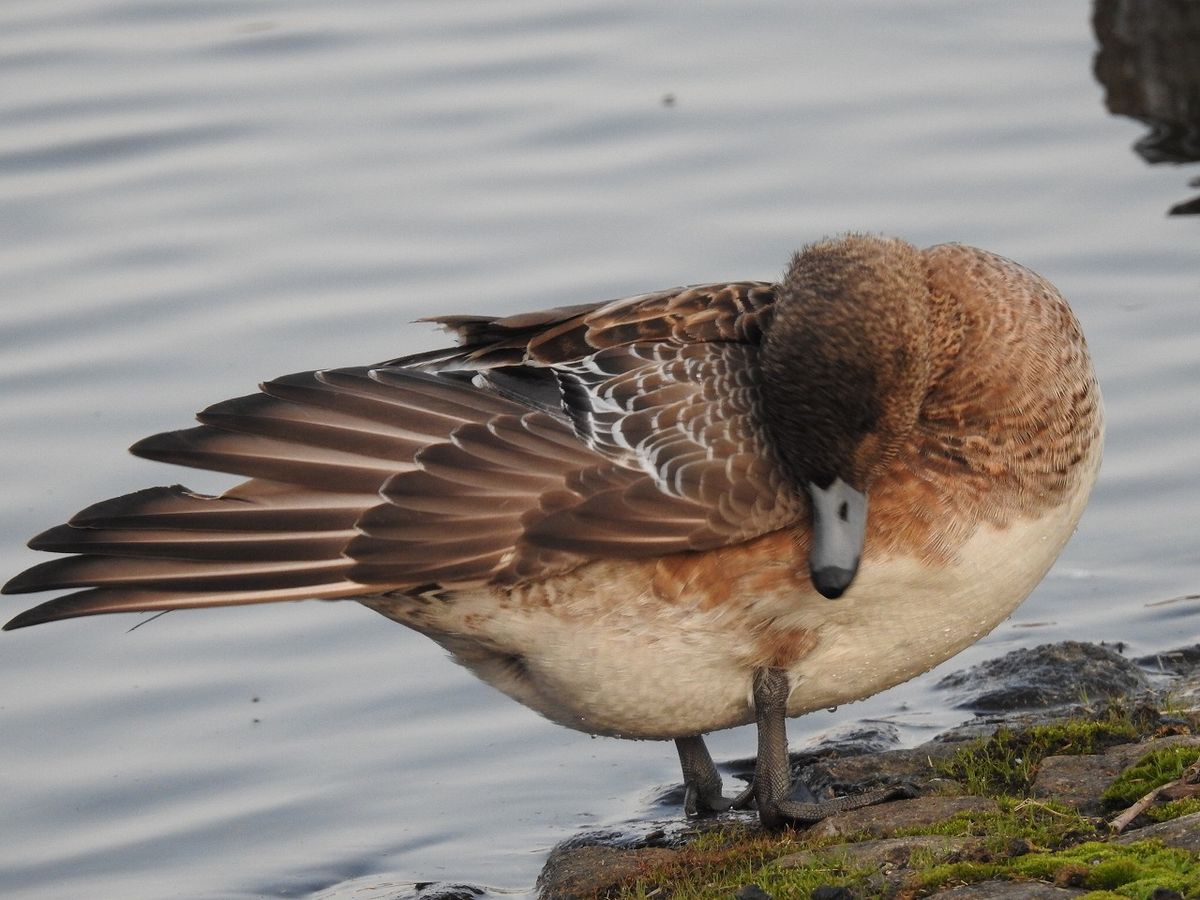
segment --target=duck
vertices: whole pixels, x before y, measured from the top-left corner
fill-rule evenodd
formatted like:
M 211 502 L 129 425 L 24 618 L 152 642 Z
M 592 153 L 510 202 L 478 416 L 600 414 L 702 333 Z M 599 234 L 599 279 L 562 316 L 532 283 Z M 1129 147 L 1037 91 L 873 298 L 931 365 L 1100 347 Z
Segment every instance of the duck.
M 864 698 L 929 670 L 992 631 L 1032 592 L 1075 531 L 1100 467 L 1104 427 L 1101 395 L 1079 321 L 1048 280 L 1000 255 L 957 243 L 918 248 L 902 240 L 855 232 L 811 243 L 794 254 L 782 279 L 697 285 L 516 315 L 442 315 L 427 319 L 453 335 L 454 345 L 369 366 L 303 372 L 266 381 L 258 391 L 199 412 L 197 426 L 144 439 L 130 449 L 139 457 L 246 478 L 218 496 L 163 485 L 97 503 L 29 541 L 30 548 L 62 554 L 16 575 L 2 592 L 73 591 L 17 614 L 6 631 L 78 616 L 318 599 L 355 601 L 432 639 L 483 681 L 558 724 L 594 735 L 675 742 L 689 816 L 753 807 L 767 829 L 810 823 L 832 812 L 901 795 L 903 785 L 821 802 L 791 783 L 785 719 Z M 759 753 L 750 787 L 730 799 L 703 739 L 709 732 L 754 723 Z

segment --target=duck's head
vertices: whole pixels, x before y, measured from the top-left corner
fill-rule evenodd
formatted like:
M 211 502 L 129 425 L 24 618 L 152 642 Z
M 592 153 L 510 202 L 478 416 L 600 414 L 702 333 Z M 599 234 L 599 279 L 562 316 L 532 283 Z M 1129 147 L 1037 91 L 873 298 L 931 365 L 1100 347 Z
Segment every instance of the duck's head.
M 838 598 L 850 585 L 858 571 L 866 530 L 870 489 L 876 478 L 891 464 L 913 428 L 931 380 L 930 297 L 924 260 L 919 249 L 901 241 L 870 236 L 853 235 L 808 246 L 796 254 L 778 290 L 774 315 L 763 341 L 763 391 L 767 425 L 794 488 L 809 495 L 811 511 L 810 572 L 815 589 L 828 598 Z

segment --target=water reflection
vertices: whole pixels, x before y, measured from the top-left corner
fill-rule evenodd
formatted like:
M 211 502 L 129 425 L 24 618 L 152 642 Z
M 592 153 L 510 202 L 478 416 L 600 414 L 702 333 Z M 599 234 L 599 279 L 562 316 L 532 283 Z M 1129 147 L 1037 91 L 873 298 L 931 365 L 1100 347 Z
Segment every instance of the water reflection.
M 1105 90 L 1105 105 L 1111 113 L 1130 117 L 1150 125 L 1150 131 L 1135 143 L 1134 148 L 1149 164 L 1200 162 L 1200 38 L 1200 4 L 1190 0 L 1097 0 L 1092 23 L 1100 45 L 1094 61 L 1094 74 Z M 1200 196 L 1173 206 L 1169 212 L 1174 215 L 1200 214 Z M 1200 177 L 1190 181 L 1190 186 L 1200 187 Z

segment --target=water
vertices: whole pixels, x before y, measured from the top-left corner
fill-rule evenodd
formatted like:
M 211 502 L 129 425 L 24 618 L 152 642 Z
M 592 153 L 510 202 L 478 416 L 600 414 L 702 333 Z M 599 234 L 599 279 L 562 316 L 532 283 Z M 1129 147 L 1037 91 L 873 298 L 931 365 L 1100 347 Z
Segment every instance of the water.
M 94 500 L 174 480 L 217 491 L 230 481 L 133 460 L 122 449 L 143 435 L 187 424 L 193 411 L 286 371 L 368 363 L 435 346 L 438 335 L 409 321 L 437 311 L 517 311 L 711 279 L 775 277 L 800 243 L 849 228 L 896 234 L 920 244 L 956 239 L 1007 254 L 1048 275 L 1071 299 L 1088 335 L 1107 398 L 1110 437 L 1102 479 L 1078 534 L 1056 568 L 1012 620 L 939 672 L 1019 646 L 1069 638 L 1127 640 L 1135 653 L 1197 640 L 1197 602 L 1150 605 L 1200 588 L 1197 438 L 1200 263 L 1195 219 L 1166 216 L 1195 170 L 1148 166 L 1130 149 L 1145 127 L 1107 114 L 1091 68 L 1096 46 L 1085 8 L 1070 4 L 760 4 L 709 9 L 677 4 L 223 2 L 22 2 L 0 6 L 0 436 L 0 574 L 40 561 L 22 542 Z M 670 746 L 594 739 L 552 726 L 472 680 L 429 642 L 353 604 L 308 604 L 170 614 L 130 633 L 137 617 L 106 617 L 30 629 L 0 638 L 0 894 L 25 897 L 387 896 L 405 881 L 452 879 L 527 890 L 551 844 L 580 830 L 642 814 L 655 791 L 678 777 Z M 938 671 L 876 698 L 791 723 L 792 742 L 863 717 L 889 717 L 911 741 L 960 718 L 931 688 Z M 718 759 L 749 754 L 754 736 L 743 728 L 712 740 Z

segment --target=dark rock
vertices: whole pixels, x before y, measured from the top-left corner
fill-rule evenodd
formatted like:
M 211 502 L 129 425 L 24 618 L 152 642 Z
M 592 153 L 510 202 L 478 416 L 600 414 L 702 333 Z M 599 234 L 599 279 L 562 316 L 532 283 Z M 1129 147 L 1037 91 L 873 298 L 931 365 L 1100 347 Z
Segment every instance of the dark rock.
M 854 895 L 847 887 L 824 885 L 814 889 L 811 895 L 812 900 L 855 900 Z
M 1116 838 L 1115 843 L 1126 844 L 1145 839 L 1161 840 L 1164 845 L 1193 852 L 1200 852 L 1200 812 L 1127 832 Z
M 544 900 L 572 900 L 595 897 L 615 888 L 624 880 L 636 876 L 645 866 L 665 864 L 674 858 L 675 851 L 659 848 L 623 849 L 602 846 L 560 847 L 553 849 L 537 880 L 538 896 Z
M 816 796 L 824 798 L 902 783 L 912 783 L 921 788 L 940 778 L 933 767 L 934 762 L 946 759 L 953 755 L 956 748 L 951 745 L 926 745 L 917 748 L 882 752 L 820 761 L 805 768 L 798 775 Z
M 945 796 L 930 796 L 894 801 L 834 815 L 815 824 L 806 833 L 814 837 L 840 837 L 860 834 L 864 832 L 876 837 L 887 837 L 900 829 L 926 826 L 941 822 L 961 812 L 977 811 L 982 812 L 994 811 L 998 808 L 993 800 L 974 796 L 949 797 Z
M 1111 697 L 1130 697 L 1149 688 L 1149 679 L 1135 664 L 1108 648 L 1083 642 L 1067 641 L 1028 649 L 1015 650 L 998 659 L 989 660 L 965 670 L 950 674 L 939 681 L 936 687 L 953 692 L 954 706 L 975 711 L 996 711 L 1043 708 Z
M 734 900 L 773 900 L 772 896 L 765 891 L 759 886 L 755 884 L 741 886 L 734 894 Z
M 1195 644 L 1190 646 L 1140 657 L 1134 660 L 1136 664 L 1152 673 L 1160 674 L 1179 675 L 1191 674 L 1200 670 L 1200 644 Z
M 899 742 L 899 730 L 893 723 L 875 720 L 858 722 L 831 729 L 817 736 L 802 748 L 789 754 L 794 762 L 807 764 L 817 759 L 837 758 L 877 753 L 894 748 Z
M 1061 900 L 1082 895 L 1087 891 L 1060 888 L 1040 882 L 1010 881 L 996 880 L 958 886 L 932 895 L 930 900 Z
M 923 835 L 862 841 L 825 847 L 818 851 L 806 851 L 780 857 L 771 864 L 775 868 L 803 868 L 830 854 L 844 857 L 850 865 L 907 868 L 913 850 L 921 850 L 932 854 L 939 863 L 958 857 L 972 848 L 977 842 L 971 838 L 936 835 Z
M 409 895 L 414 900 L 473 900 L 477 898 L 487 896 L 488 892 L 485 888 L 464 884 L 452 884 L 441 882 L 422 882 L 414 885 L 415 893 Z

